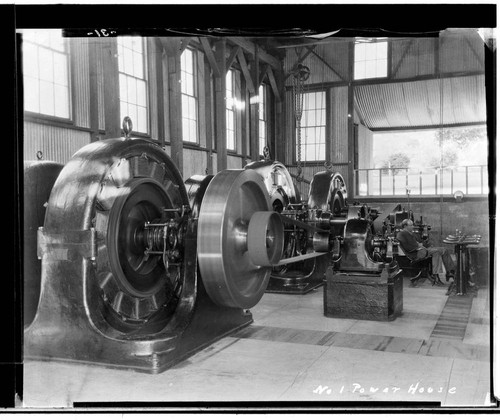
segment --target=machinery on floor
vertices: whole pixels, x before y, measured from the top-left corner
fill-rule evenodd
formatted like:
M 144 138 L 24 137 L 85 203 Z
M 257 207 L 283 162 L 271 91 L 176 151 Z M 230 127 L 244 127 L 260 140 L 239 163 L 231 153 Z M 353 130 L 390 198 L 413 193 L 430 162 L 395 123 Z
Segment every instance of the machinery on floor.
M 184 183 L 174 163 L 159 146 L 147 140 L 121 138 L 94 142 L 80 149 L 62 169 L 53 186 L 47 203 L 44 224 L 38 229 L 37 254 L 41 261 L 40 291 L 36 314 L 25 330 L 24 341 L 25 358 L 87 363 L 154 373 L 160 372 L 220 338 L 252 322 L 251 308 L 259 302 L 266 288 L 272 267 L 280 260 L 284 241 L 283 227 L 278 213 L 273 211 L 266 188 L 260 176 L 252 170 L 225 170 L 214 176 L 194 176 Z
M 347 214 L 346 200 L 347 194 L 344 180 L 340 174 L 329 171 L 317 172 L 312 181 L 307 201 L 302 201 L 300 194 L 286 167 L 279 162 L 266 160 L 249 163 L 245 168 L 257 171 L 264 180 L 273 205 L 273 209 L 280 214 L 284 227 L 285 236 L 283 258 L 289 263 L 274 266 L 266 292 L 276 293 L 304 294 L 322 285 L 328 265 L 339 256 L 340 245 Z M 316 256 L 311 259 L 311 253 Z
M 40 282 L 35 316 L 26 324 L 24 339 L 25 358 L 86 363 L 156 373 L 163 371 L 215 341 L 252 322 L 251 308 L 259 302 L 268 287 L 270 277 L 296 287 L 312 280 L 323 282 L 328 267 L 355 279 L 354 272 L 378 277 L 381 284 L 391 282 L 398 267 L 385 263 L 387 240 L 373 232 L 373 221 L 379 213 L 363 205 L 347 205 L 345 184 L 341 176 L 330 171 L 318 172 L 312 181 L 307 203 L 302 202 L 285 167 L 277 162 L 251 165 L 241 170 L 224 170 L 214 175 L 194 176 L 183 182 L 180 173 L 164 150 L 153 142 L 128 138 L 132 125 L 124 121 L 126 137 L 95 142 L 79 150 L 54 178 L 53 170 L 44 165 L 25 198 L 27 203 L 36 202 L 37 182 L 46 182 L 50 195 L 46 204 L 44 222 L 37 230 L 36 255 L 41 261 L 40 279 L 34 274 L 30 282 Z M 297 275 L 294 271 L 300 264 L 307 272 Z

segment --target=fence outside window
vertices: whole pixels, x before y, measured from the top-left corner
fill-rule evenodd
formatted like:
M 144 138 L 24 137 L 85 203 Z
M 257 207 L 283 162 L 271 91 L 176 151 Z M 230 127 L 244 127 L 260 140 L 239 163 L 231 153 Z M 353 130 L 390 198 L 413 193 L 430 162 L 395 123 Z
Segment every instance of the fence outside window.
M 399 168 L 359 169 L 355 170 L 355 183 L 358 196 L 383 196 L 406 195 L 408 187 L 412 195 L 452 195 L 455 191 L 460 190 L 466 194 L 488 194 L 488 176 L 487 165 L 474 165 L 472 166 L 463 166 L 442 168 L 427 168 L 423 169 Z

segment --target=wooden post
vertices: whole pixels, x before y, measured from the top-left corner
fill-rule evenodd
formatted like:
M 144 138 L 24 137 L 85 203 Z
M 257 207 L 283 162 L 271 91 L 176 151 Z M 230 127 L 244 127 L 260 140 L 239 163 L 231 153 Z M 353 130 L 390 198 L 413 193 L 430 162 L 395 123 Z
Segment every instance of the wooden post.
M 204 61 L 204 74 L 205 72 L 204 83 L 205 107 L 204 106 L 205 118 L 206 137 L 207 159 L 207 174 L 214 174 L 213 167 L 213 118 L 213 114 L 212 112 L 214 104 L 212 94 L 212 87 L 210 73 L 210 67 L 208 63 Z
M 158 139 L 162 148 L 164 148 L 165 144 L 165 100 L 164 93 L 163 70 L 163 49 L 157 37 L 155 41 L 151 42 L 152 46 L 154 45 L 154 54 L 156 54 L 156 67 L 157 93 L 156 91 L 157 99 L 157 109 L 158 115 L 157 119 L 158 133 Z
M 98 89 L 98 62 L 97 55 L 100 50 L 100 42 L 93 38 L 88 39 L 89 61 L 89 86 L 90 90 L 89 99 L 89 112 L 90 120 L 91 142 L 99 140 L 99 112 Z
M 215 119 L 216 127 L 215 131 L 216 137 L 217 163 L 217 172 L 227 169 L 227 145 L 226 122 L 226 47 L 226 42 L 224 38 L 216 42 L 215 47 L 215 57 L 217 66 L 220 74 L 215 76 Z
M 354 38 L 349 44 L 348 63 L 349 67 L 348 78 L 349 76 L 347 114 L 348 122 L 348 165 L 347 188 L 348 191 L 355 191 L 354 184 L 354 143 L 356 140 L 354 134 L 354 89 L 352 84 L 354 73 Z
M 117 43 L 115 38 L 108 38 L 103 42 L 102 51 L 103 66 L 104 98 L 105 130 L 105 138 L 115 138 L 121 136 L 120 108 L 119 95 L 118 58 Z
M 252 63 L 252 76 L 254 89 L 253 96 L 253 100 L 250 101 L 250 156 L 252 161 L 258 161 L 260 153 L 259 146 L 259 102 L 257 97 L 259 93 L 259 60 L 258 47 L 256 44 L 254 59 Z
M 286 153 L 285 149 L 287 146 L 285 139 L 285 102 L 285 80 L 283 68 L 281 68 L 274 72 L 277 86 L 280 93 L 280 99 L 275 101 L 275 117 L 276 117 L 274 145 L 275 150 L 274 157 L 277 160 L 283 163 L 286 161 Z
M 182 108 L 181 85 L 181 63 L 180 59 L 181 51 L 180 44 L 183 38 L 164 38 L 163 44 L 167 57 L 168 79 L 168 92 L 170 131 L 171 157 L 182 175 L 183 173 L 183 153 L 182 130 Z

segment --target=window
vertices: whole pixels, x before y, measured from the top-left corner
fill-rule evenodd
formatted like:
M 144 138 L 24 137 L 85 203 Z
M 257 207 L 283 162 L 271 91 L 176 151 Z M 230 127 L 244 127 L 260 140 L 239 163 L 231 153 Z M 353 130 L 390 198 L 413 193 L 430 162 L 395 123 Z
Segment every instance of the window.
M 357 38 L 354 48 L 354 80 L 382 77 L 387 77 L 388 59 L 388 43 L 386 38 Z
M 134 131 L 144 133 L 148 133 L 148 122 L 146 61 L 145 46 L 143 38 L 139 37 L 117 37 L 118 53 L 120 97 L 120 111 L 121 121 L 125 116 L 129 116 L 132 120 Z
M 70 81 L 68 67 L 69 55 L 66 49 L 66 44 L 61 30 L 24 30 L 23 35 L 23 69 L 24 91 L 24 106 L 26 111 L 67 119 L 71 119 L 70 104 Z
M 227 148 L 229 150 L 236 150 L 235 115 L 234 109 L 235 105 L 234 80 L 234 74 L 233 70 L 228 70 L 226 77 L 226 126 Z
M 301 126 L 300 155 L 297 155 L 297 160 L 306 161 L 316 161 L 325 160 L 326 152 L 326 94 L 323 90 L 322 92 L 312 92 L 304 93 L 303 108 L 302 116 L 300 126 Z M 299 152 L 298 143 L 297 141 L 297 152 Z
M 198 122 L 197 111 L 198 105 L 195 71 L 195 56 L 193 50 L 189 49 L 185 49 L 181 56 L 181 84 L 182 106 L 182 135 L 183 141 L 187 142 L 198 143 Z
M 267 143 L 267 93 L 264 85 L 259 86 L 259 154 L 263 154 L 263 150 Z
M 488 151 L 486 127 L 482 126 L 469 127 L 447 128 L 431 130 L 383 132 L 361 134 L 358 138 L 358 147 L 357 192 L 359 196 L 406 196 L 408 189 L 411 196 L 426 195 L 452 195 L 457 189 L 467 194 L 488 194 Z

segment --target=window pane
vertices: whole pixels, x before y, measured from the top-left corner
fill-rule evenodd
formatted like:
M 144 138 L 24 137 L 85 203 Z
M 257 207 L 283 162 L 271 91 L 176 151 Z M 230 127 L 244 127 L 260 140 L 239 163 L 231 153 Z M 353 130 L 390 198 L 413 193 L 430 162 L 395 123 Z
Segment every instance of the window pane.
M 137 94 L 136 83 L 136 79 L 135 79 L 131 77 L 127 77 L 127 88 L 128 102 L 133 104 L 137 104 Z
M 54 115 L 55 110 L 54 107 L 54 93 L 53 89 L 54 85 L 52 83 L 44 81 L 40 81 L 40 112 L 50 115 Z
M 69 118 L 69 99 L 68 90 L 65 86 L 55 85 L 55 115 L 62 118 Z
M 126 102 L 122 101 L 120 101 L 120 121 L 123 121 L 125 117 L 129 115 L 128 112 L 128 105 Z M 131 123 L 134 124 L 134 122 Z
M 131 50 L 126 48 L 125 48 L 123 53 L 124 55 L 124 71 L 126 74 L 133 75 L 133 54 Z
M 133 53 L 134 71 L 134 75 L 135 77 L 143 79 L 144 77 L 143 60 L 142 55 L 136 52 Z
M 39 87 L 38 80 L 31 77 L 26 77 L 25 75 L 24 80 L 24 107 L 27 111 L 36 112 L 40 112 L 39 105 Z
M 137 106 L 132 104 L 128 104 L 128 115 L 131 119 L 133 124 L 133 130 L 138 131 L 138 123 L 137 110 Z
M 143 51 L 143 39 L 140 37 L 130 37 L 130 48 L 137 52 L 142 53 Z
M 146 98 L 146 85 L 145 81 L 139 80 L 137 82 L 137 103 L 138 105 L 146 107 L 147 103 Z
M 194 120 L 190 120 L 189 124 L 190 130 L 190 137 L 191 141 L 196 142 L 197 140 L 197 128 L 196 123 Z
M 185 50 L 186 54 L 185 55 L 186 62 L 185 60 L 186 70 L 187 72 L 192 73 L 193 71 L 193 52 L 190 50 Z
M 355 73 L 354 78 L 357 79 L 361 79 L 365 78 L 365 66 L 364 62 L 360 62 L 355 64 Z
M 124 49 L 122 45 L 118 44 L 118 66 L 119 72 L 123 72 L 125 71 L 124 66 Z
M 125 101 L 127 101 L 128 100 L 127 95 L 127 79 L 125 75 L 123 74 L 119 74 L 119 82 L 120 96 L 120 100 Z
M 190 141 L 189 134 L 189 124 L 187 119 L 183 119 L 182 122 L 182 135 L 183 141 Z
M 366 51 L 365 43 L 359 43 L 355 44 L 355 61 L 361 61 L 365 59 L 365 49 Z
M 376 73 L 377 77 L 383 77 L 387 75 L 387 61 L 385 60 L 380 60 L 378 61 L 377 62 L 377 68 Z
M 372 44 L 367 44 L 366 52 L 366 56 L 365 59 L 368 60 L 375 60 L 377 57 L 377 44 L 371 43 Z
M 50 30 L 50 46 L 51 48 L 59 51 L 64 52 L 64 39 L 62 35 L 62 31 L 60 30 Z
M 37 47 L 30 43 L 24 43 L 23 46 L 23 71 L 25 76 L 32 76 L 38 78 L 38 68 L 37 63 L 38 59 L 37 58 L 38 56 Z
M 55 83 L 62 85 L 67 86 L 68 81 L 67 68 L 67 60 L 65 55 L 54 53 L 54 79 Z
M 377 59 L 385 59 L 387 58 L 388 44 L 387 42 L 379 42 L 375 45 L 377 45 Z
M 54 81 L 53 58 L 53 54 L 50 50 L 43 48 L 39 48 L 39 61 L 40 79 L 47 81 Z
M 192 98 L 189 98 L 189 115 L 191 119 L 195 119 L 196 117 L 196 104 L 194 98 L 190 97 Z
M 137 110 L 137 131 L 145 133 L 149 132 L 148 131 L 147 116 L 147 112 L 145 107 L 138 107 Z

